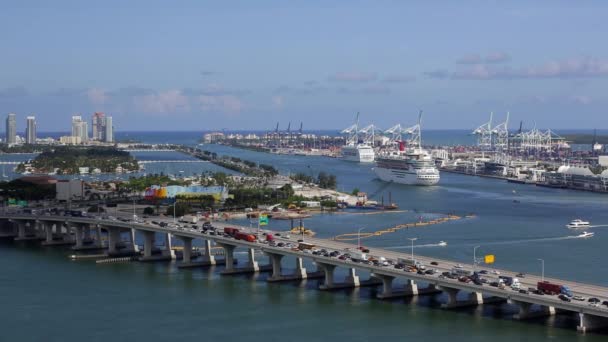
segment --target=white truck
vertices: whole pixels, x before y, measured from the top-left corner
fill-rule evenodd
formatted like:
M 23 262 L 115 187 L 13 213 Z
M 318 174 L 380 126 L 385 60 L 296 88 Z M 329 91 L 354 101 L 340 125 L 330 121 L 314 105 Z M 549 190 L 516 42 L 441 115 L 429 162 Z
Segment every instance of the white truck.
M 367 254 L 355 251 L 354 252 L 350 252 L 350 256 L 352 260 L 357 261 L 367 261 Z
M 188 223 L 197 223 L 198 221 L 198 217 L 193 215 L 185 215 L 179 218 L 179 222 Z
M 414 267 L 419 270 L 424 270 L 427 268 L 415 259 L 414 260 L 407 258 L 398 258 L 397 263 L 406 267 Z

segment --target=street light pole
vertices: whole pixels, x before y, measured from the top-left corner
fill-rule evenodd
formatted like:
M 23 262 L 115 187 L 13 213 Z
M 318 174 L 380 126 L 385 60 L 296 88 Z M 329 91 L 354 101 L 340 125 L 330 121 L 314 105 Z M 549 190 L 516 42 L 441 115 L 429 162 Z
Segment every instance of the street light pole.
M 360 228 L 358 231 L 358 248 L 360 251 L 361 247 L 360 240 L 360 235 L 361 231 L 365 229 L 366 228 Z
M 544 263 L 545 263 L 544 259 L 540 259 L 540 258 L 536 260 L 542 261 L 541 262 L 541 281 L 544 282 Z
M 409 238 L 407 239 L 411 241 L 411 259 L 414 264 L 414 241 L 418 240 L 416 239 L 418 238 Z
M 481 246 L 476 246 L 474 247 L 473 264 L 473 270 L 474 274 L 476 270 L 476 265 L 477 261 L 476 256 L 476 249 L 480 247 Z

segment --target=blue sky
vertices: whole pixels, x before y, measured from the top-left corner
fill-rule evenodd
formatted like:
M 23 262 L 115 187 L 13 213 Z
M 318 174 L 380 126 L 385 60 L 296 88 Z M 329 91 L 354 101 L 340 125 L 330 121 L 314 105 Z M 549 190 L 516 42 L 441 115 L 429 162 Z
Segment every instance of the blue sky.
M 498 121 L 510 110 L 513 129 L 523 120 L 526 126 L 557 128 L 607 128 L 608 48 L 605 35 L 608 30 L 608 4 L 604 1 L 306 1 L 96 1 L 0 1 L 0 114 L 14 112 L 18 115 L 18 130 L 23 130 L 26 115 L 36 114 L 40 131 L 69 130 L 70 117 L 78 112 L 87 117 L 97 110 L 113 116 L 117 130 L 145 130 L 272 129 L 278 120 L 282 127 L 303 121 L 305 129 L 342 128 L 351 124 L 356 112 L 361 112 L 361 122 L 387 127 L 399 122 L 408 126 L 416 120 L 418 110 L 425 110 L 424 124 L 428 129 L 476 128 L 493 112 Z

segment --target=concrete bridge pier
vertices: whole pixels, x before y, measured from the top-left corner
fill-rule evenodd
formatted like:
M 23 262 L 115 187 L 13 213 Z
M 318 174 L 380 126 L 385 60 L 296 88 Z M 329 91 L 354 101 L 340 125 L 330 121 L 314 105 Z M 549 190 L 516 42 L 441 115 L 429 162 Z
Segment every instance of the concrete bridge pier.
M 143 257 L 146 258 L 150 258 L 152 255 L 152 251 L 154 247 L 155 241 L 155 233 L 150 231 L 144 231 L 144 253 Z
M 75 247 L 74 245 L 73 249 L 82 249 L 84 246 L 83 239 L 84 241 L 84 234 L 83 229 L 84 231 L 83 225 L 76 225 L 75 228 Z
M 448 302 L 441 305 L 442 308 L 446 309 L 450 309 L 471 306 L 476 306 L 484 303 L 484 300 L 481 292 L 471 292 L 468 300 L 460 301 L 458 300 L 457 296 L 460 290 L 455 288 L 450 288 L 442 286 L 440 289 L 448 295 Z
M 225 270 L 221 272 L 223 273 L 221 274 L 229 274 L 233 273 L 235 269 L 234 265 L 235 261 L 234 256 L 234 251 L 236 247 L 237 246 L 225 244 L 217 244 L 224 249 Z
M 507 302 L 515 305 L 519 308 L 519 312 L 517 314 L 513 315 L 513 319 L 518 320 L 523 320 L 528 319 L 555 315 L 556 311 L 554 307 L 548 306 L 538 306 L 541 308 L 538 310 L 532 310 L 533 304 L 531 303 L 518 301 L 510 299 Z
M 392 284 L 395 278 L 396 277 L 386 275 L 372 274 L 374 278 L 380 279 L 382 282 L 382 293 L 378 294 L 376 298 L 382 299 L 386 299 L 400 297 L 414 296 L 418 295 L 418 287 L 416 283 L 412 280 L 407 279 L 406 286 L 401 290 L 394 290 Z
M 585 333 L 591 331 L 608 327 L 608 319 L 604 317 L 597 316 L 584 313 L 578 313 L 579 317 L 579 322 L 577 326 L 577 331 L 581 333 Z
M 203 267 L 210 266 L 218 264 L 224 264 L 224 260 L 215 260 L 215 257 L 211 253 L 211 240 L 203 240 L 204 246 L 202 251 L 200 261 L 192 261 L 192 238 L 188 237 L 180 237 L 184 243 L 184 249 L 182 262 L 178 266 L 178 268 L 186 268 Z M 187 252 L 188 249 L 191 252 Z
M 162 255 L 170 260 L 174 260 L 175 258 L 175 253 L 173 249 L 172 248 L 172 241 L 171 234 L 166 232 L 165 237 L 165 247 L 162 252 Z
M 268 282 L 272 282 L 289 281 L 306 279 L 310 277 L 317 278 L 325 276 L 323 272 L 307 273 L 307 271 L 304 267 L 302 258 L 298 257 L 296 258 L 295 269 L 293 273 L 285 275 L 282 274 L 281 261 L 284 255 L 275 253 L 269 253 L 265 253 L 269 256 L 272 267 L 272 274 L 267 280 Z
M 43 222 L 43 227 L 45 231 L 45 242 L 44 240 L 43 244 L 49 244 L 53 242 L 53 224 L 50 222 Z
M 269 271 L 272 269 L 272 265 L 268 265 L 260 267 L 257 261 L 255 261 L 254 248 L 247 248 L 248 261 L 245 267 L 241 267 L 237 268 L 234 267 L 234 249 L 237 247 L 235 246 L 223 244 L 219 244 L 224 248 L 225 252 L 225 263 L 226 267 L 224 271 L 220 273 L 226 275 L 232 274 L 247 273 L 254 273 L 262 271 Z
M 102 227 L 98 226 L 95 229 L 95 242 L 100 248 L 103 247 L 103 243 L 102 239 L 101 228 Z
M 36 240 L 40 239 L 37 235 L 33 226 L 34 222 L 16 221 L 17 227 L 17 237 L 14 238 L 15 241 Z
M 189 237 L 180 237 L 183 243 L 182 259 L 182 263 L 185 264 L 190 263 L 192 258 L 192 241 L 193 239 Z
M 131 228 L 129 232 L 129 244 L 128 248 L 132 253 L 136 254 L 140 252 L 138 245 L 137 246 L 135 238 L 136 236 L 136 230 L 133 228 Z
M 354 268 L 349 268 L 347 276 L 345 278 L 344 282 L 340 283 L 336 283 L 334 276 L 335 265 L 322 263 L 323 262 L 316 262 L 317 266 L 323 270 L 325 277 L 324 283 L 319 286 L 319 290 L 333 290 L 338 289 L 351 288 L 363 286 L 373 286 L 381 284 L 380 281 L 372 277 L 368 280 L 361 282 Z
M 115 227 L 107 227 L 108 237 L 108 255 L 112 256 L 113 255 L 117 255 L 118 253 L 118 249 L 117 244 L 122 241 L 121 240 L 120 233 L 120 229 Z
M 209 240 L 204 240 L 204 248 L 202 258 L 203 262 L 205 262 L 209 265 L 215 265 L 216 263 L 215 257 L 212 255 L 211 250 L 211 241 Z

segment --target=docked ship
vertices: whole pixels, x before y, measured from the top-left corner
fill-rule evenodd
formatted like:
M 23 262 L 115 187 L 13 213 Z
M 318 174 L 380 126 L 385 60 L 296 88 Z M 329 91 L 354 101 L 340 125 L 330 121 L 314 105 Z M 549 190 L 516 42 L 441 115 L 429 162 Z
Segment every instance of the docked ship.
M 432 157 L 428 152 L 421 147 L 420 117 L 419 118 L 418 124 L 404 131 L 413 137 L 406 142 L 400 141 L 398 150 L 392 150 L 381 152 L 376 158 L 377 165 L 373 170 L 379 178 L 384 181 L 410 185 L 423 185 L 428 186 L 437 184 L 440 179 L 440 175 Z
M 341 149 L 341 155 L 344 160 L 365 163 L 370 163 L 374 161 L 375 157 L 375 152 L 373 148 L 374 135 L 373 130 L 373 125 L 360 130 L 359 127 L 359 113 L 357 113 L 356 123 L 340 132 L 346 135 L 346 143 Z M 372 133 L 368 134 L 370 127 Z M 362 140 L 361 135 L 365 135 Z
M 343 160 L 345 160 L 358 162 L 369 163 L 373 162 L 375 158 L 375 153 L 373 149 L 369 144 L 361 143 L 357 143 L 343 146 L 341 150 Z

